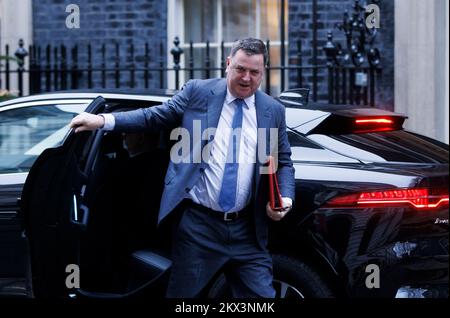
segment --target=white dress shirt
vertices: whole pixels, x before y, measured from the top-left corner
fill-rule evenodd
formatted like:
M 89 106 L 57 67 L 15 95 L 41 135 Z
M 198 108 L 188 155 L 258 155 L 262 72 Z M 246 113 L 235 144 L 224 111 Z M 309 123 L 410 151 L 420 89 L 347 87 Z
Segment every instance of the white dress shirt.
M 237 107 L 234 102 L 235 98 L 227 88 L 227 93 L 219 120 L 217 129 L 212 143 L 208 166 L 203 172 L 198 181 L 189 193 L 190 198 L 195 202 L 209 208 L 219 211 L 223 211 L 218 202 L 221 189 L 225 165 L 227 157 L 233 118 Z M 238 159 L 239 164 L 238 169 L 236 197 L 236 205 L 227 212 L 233 212 L 241 210 L 247 206 L 251 200 L 253 187 L 256 158 L 257 132 L 257 124 L 255 102 L 255 96 L 253 95 L 244 100 L 245 104 L 243 108 L 242 132 L 239 146 Z
M 215 135 L 211 145 L 211 150 L 207 167 L 202 173 L 198 181 L 186 196 L 199 204 L 217 211 L 223 211 L 218 202 L 221 189 L 225 165 L 227 157 L 233 118 L 237 107 L 234 102 L 235 98 L 228 89 L 226 95 Z M 254 173 L 256 160 L 257 132 L 257 124 L 255 102 L 255 96 L 253 95 L 244 100 L 243 111 L 242 130 L 239 147 L 238 158 L 239 165 L 238 170 L 236 196 L 236 205 L 227 212 L 233 212 L 241 210 L 247 206 L 251 200 L 254 181 Z M 114 117 L 110 114 L 101 114 L 105 120 L 104 130 L 112 130 L 115 125 Z

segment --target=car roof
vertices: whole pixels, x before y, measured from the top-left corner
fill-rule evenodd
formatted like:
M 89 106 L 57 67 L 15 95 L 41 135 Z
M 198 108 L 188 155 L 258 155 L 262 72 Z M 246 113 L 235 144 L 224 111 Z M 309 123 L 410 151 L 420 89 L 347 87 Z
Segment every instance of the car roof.
M 94 99 L 100 95 L 107 100 L 131 100 L 142 101 L 163 102 L 177 93 L 177 90 L 165 89 L 150 89 L 146 90 L 140 89 L 80 89 L 72 90 L 58 91 L 15 98 L 0 103 L 0 110 L 6 106 L 14 107 L 15 104 L 30 102 L 36 102 L 48 100 L 57 100 L 60 102 L 66 99 L 79 99 L 85 101 Z M 302 105 L 276 98 L 281 103 L 286 106 L 286 124 L 288 128 L 300 130 L 298 127 L 302 126 L 302 130 L 309 131 L 308 124 L 322 120 L 333 114 L 337 114 L 341 116 L 352 117 L 373 115 L 382 116 L 407 116 L 400 114 L 376 108 L 366 107 L 358 105 L 334 105 L 323 103 L 310 103 Z
M 154 101 L 164 101 L 173 96 L 178 91 L 166 89 L 133 90 L 109 89 L 90 89 L 88 90 L 74 90 L 58 91 L 15 98 L 0 103 L 0 108 L 6 106 L 12 105 L 20 103 L 47 100 L 81 99 L 94 99 L 100 95 L 107 99 L 126 99 L 131 100 Z

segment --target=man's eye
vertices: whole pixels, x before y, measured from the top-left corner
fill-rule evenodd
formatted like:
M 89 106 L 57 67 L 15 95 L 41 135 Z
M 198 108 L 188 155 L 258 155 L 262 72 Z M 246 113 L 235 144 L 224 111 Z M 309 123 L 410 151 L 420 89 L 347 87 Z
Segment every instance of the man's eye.
M 251 73 L 253 76 L 257 76 L 261 73 L 258 71 L 251 71 Z

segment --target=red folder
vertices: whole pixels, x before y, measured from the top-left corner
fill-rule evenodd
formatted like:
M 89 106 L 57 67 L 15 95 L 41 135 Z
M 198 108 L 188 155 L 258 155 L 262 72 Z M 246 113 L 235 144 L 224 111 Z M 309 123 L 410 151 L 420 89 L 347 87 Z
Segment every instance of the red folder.
M 269 158 L 268 165 L 269 188 L 269 203 L 272 210 L 276 211 L 280 211 L 284 210 L 281 195 L 279 189 L 277 177 L 276 172 L 274 172 L 274 159 L 271 155 Z

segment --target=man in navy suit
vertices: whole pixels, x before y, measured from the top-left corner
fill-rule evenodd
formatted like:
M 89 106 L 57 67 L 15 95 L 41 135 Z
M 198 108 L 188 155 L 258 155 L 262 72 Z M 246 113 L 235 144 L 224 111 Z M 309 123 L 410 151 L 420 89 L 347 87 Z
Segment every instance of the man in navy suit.
M 268 218 L 278 222 L 291 209 L 294 196 L 294 169 L 290 158 L 291 152 L 286 132 L 285 109 L 281 104 L 258 89 L 262 81 L 267 55 L 265 44 L 258 39 L 248 38 L 235 42 L 227 59 L 227 79 L 190 80 L 178 94 L 162 105 L 121 113 L 95 115 L 83 113 L 72 120 L 71 126 L 77 131 L 100 129 L 128 132 L 157 131 L 168 128 L 180 128 L 172 131 L 173 140 L 181 135 L 181 140 L 172 148 L 171 159 L 165 178 L 165 186 L 160 205 L 159 222 L 178 206 L 184 212 L 176 229 L 172 252 L 173 264 L 167 292 L 168 297 L 198 297 L 211 279 L 219 271 L 223 269 L 234 297 L 275 297 L 275 292 L 272 283 L 272 261 L 267 248 Z M 284 210 L 278 211 L 272 210 L 268 203 L 267 185 L 264 173 L 268 155 L 274 156 Z

